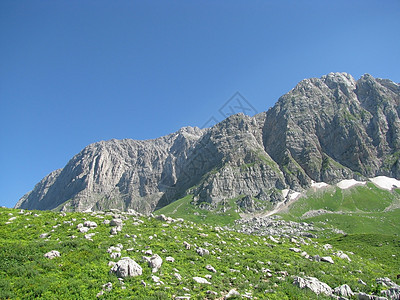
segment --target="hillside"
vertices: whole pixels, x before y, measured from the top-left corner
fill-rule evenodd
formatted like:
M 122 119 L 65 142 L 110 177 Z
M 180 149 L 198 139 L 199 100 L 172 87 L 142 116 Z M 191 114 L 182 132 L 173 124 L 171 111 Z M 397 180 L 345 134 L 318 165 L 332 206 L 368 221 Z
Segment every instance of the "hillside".
M 114 208 L 125 211 L 132 209 L 148 214 L 177 200 L 192 195 L 194 203 L 211 211 L 219 210 L 224 203 L 233 199 L 244 199 L 239 205 L 255 212 L 273 208 L 286 199 L 282 195 L 282 190 L 289 190 L 289 196 L 295 192 L 303 192 L 310 188 L 313 181 L 334 184 L 344 179 L 364 180 L 368 178 L 382 175 L 399 179 L 400 123 L 399 113 L 400 86 L 390 80 L 375 78 L 367 74 L 356 80 L 347 73 L 331 73 L 320 78 L 305 79 L 283 97 L 269 110 L 252 117 L 241 114 L 231 116 L 211 128 L 205 129 L 186 127 L 175 133 L 154 140 L 138 141 L 128 139 L 99 142 L 88 146 L 70 160 L 64 168 L 53 172 L 47 176 L 17 202 L 16 208 L 65 211 L 93 211 Z
M 331 238 L 312 238 L 289 234 L 267 235 L 248 235 L 230 230 L 226 227 L 217 227 L 160 216 L 156 218 L 140 216 L 132 210 L 128 212 L 113 211 L 84 213 L 80 212 L 64 213 L 45 211 L 31 211 L 0 208 L 0 299 L 25 299 L 122 299 L 220 299 L 232 297 L 254 299 L 330 299 L 330 295 L 354 296 L 368 294 L 387 295 L 400 292 L 400 280 L 396 278 L 399 268 L 400 240 L 398 235 L 368 234 L 343 235 L 327 229 Z M 130 261 L 122 257 L 128 257 L 138 263 L 124 269 L 124 263 Z M 317 225 L 294 223 L 290 225 L 311 228 Z M 319 232 L 317 226 L 312 232 Z

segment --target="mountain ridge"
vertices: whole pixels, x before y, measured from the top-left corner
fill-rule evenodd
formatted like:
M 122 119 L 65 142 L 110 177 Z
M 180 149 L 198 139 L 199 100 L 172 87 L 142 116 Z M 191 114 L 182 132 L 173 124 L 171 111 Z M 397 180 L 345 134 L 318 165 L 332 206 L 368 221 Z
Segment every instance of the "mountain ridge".
M 311 186 L 312 181 L 334 183 L 344 179 L 362 179 L 381 175 L 399 178 L 400 172 L 398 159 L 400 152 L 400 86 L 387 79 L 376 79 L 367 73 L 357 81 L 347 73 L 331 73 L 322 77 L 302 80 L 291 91 L 279 98 L 273 107 L 252 117 L 241 114 L 232 115 L 211 128 L 184 127 L 176 132 L 156 139 L 139 141 L 129 139 L 102 141 L 89 145 L 71 159 L 64 168 L 50 173 L 29 192 L 18 201 L 15 208 L 40 209 L 55 209 L 71 211 L 99 210 L 113 208 L 125 210 L 132 208 L 143 213 L 149 213 L 186 195 L 193 194 L 195 202 L 213 209 L 222 201 L 245 196 L 250 197 L 246 201 L 259 201 L 262 209 L 285 200 L 280 190 L 289 189 L 301 191 Z

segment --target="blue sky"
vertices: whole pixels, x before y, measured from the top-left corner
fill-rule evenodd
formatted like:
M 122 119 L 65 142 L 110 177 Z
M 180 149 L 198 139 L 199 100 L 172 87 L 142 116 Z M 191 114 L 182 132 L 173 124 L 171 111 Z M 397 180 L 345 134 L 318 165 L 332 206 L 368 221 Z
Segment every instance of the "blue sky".
M 70 158 L 90 143 L 115 138 L 150 139 L 171 133 L 184 126 L 201 126 L 212 117 L 218 120 L 223 118 L 218 111 L 235 92 L 239 91 L 258 112 L 265 111 L 302 79 L 321 76 L 330 72 L 348 72 L 357 79 L 364 73 L 400 82 L 400 1 L 248 1 L 101 1 L 27 1 L 1 0 L 0 5 L 0 164 L 0 205 L 11 207 L 42 178 L 50 172 L 64 166 Z

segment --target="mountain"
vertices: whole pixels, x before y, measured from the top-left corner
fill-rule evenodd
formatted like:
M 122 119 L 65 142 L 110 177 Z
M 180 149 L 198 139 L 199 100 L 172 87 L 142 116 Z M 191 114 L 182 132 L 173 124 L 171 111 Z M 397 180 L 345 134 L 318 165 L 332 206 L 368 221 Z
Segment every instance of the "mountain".
M 222 203 L 234 199 L 238 206 L 254 210 L 270 208 L 291 195 L 281 190 L 302 191 L 310 187 L 313 181 L 333 184 L 345 179 L 363 180 L 367 178 L 382 175 L 400 179 L 400 168 L 398 159 L 400 154 L 400 85 L 389 80 L 376 78 L 366 74 L 357 81 L 347 73 L 331 73 L 320 78 L 305 79 L 283 97 L 269 110 L 252 117 L 241 114 L 233 115 L 211 128 L 205 129 L 186 127 L 175 133 L 154 140 L 138 141 L 128 139 L 103 141 L 88 146 L 70 160 L 64 168 L 51 173 L 18 201 L 16 208 L 71 211 L 102 210 L 112 208 L 126 210 L 131 208 L 143 213 L 149 213 L 189 194 L 197 205 L 210 210 L 216 209 Z

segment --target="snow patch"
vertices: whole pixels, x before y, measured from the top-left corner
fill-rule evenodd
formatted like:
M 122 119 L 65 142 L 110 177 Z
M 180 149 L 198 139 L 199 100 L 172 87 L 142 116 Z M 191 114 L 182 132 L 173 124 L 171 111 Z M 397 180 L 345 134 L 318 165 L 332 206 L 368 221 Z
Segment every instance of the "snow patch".
M 282 192 L 283 198 L 286 198 L 289 192 L 289 189 L 283 189 Z
M 341 189 L 347 189 L 356 185 L 364 185 L 367 183 L 364 181 L 358 181 L 354 179 L 349 179 L 347 180 L 343 180 L 338 183 L 337 182 L 337 186 Z
M 291 193 L 290 192 L 289 198 L 290 200 L 294 200 L 298 198 L 301 194 L 300 192 L 295 192 L 295 191 Z
M 316 182 L 312 181 L 311 187 L 314 188 L 318 189 L 329 186 L 330 185 L 324 182 Z
M 379 177 L 370 178 L 369 177 L 370 181 L 380 188 L 388 190 L 390 190 L 394 188 L 400 188 L 400 180 L 384 176 L 377 176 Z

